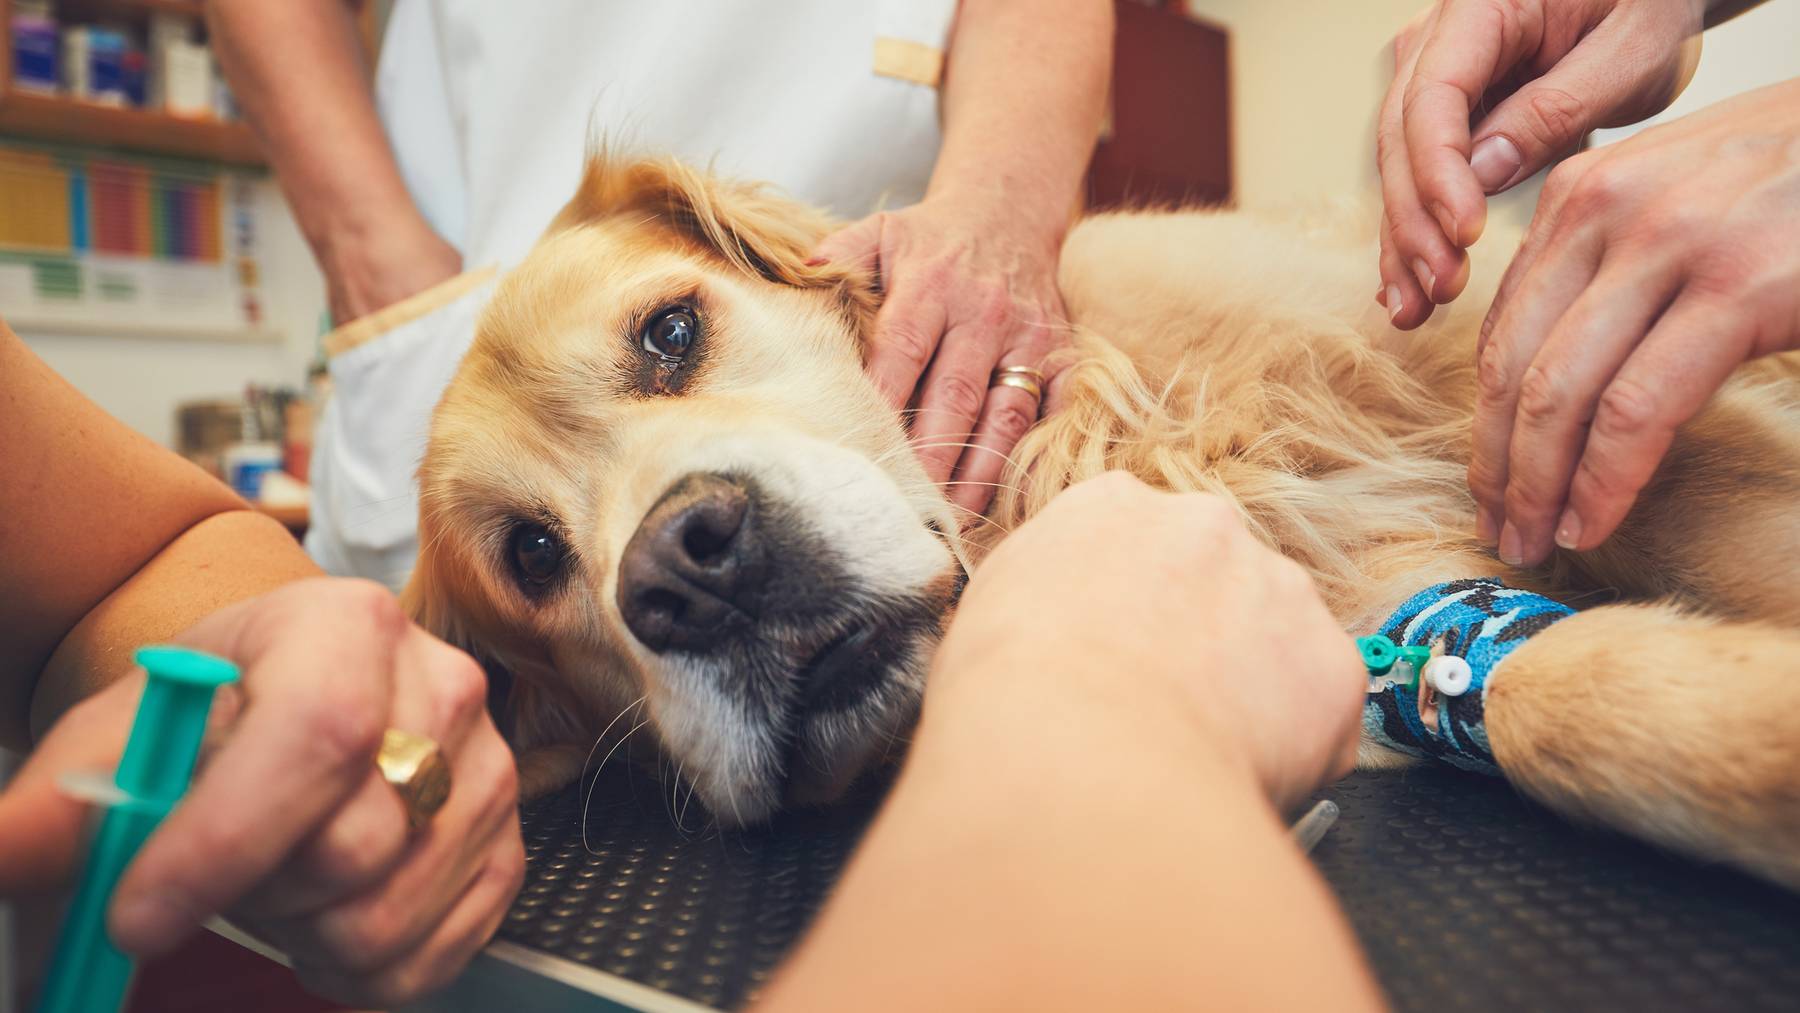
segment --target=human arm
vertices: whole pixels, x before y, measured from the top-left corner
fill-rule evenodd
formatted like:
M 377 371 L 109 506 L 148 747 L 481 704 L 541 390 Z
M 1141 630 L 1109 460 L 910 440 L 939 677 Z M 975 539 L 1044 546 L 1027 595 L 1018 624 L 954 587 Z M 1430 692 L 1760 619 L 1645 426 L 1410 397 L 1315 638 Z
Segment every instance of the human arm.
M 1055 280 L 1062 238 L 1080 205 L 1082 180 L 1098 134 L 1111 69 L 1113 22 L 1111 4 L 1093 0 L 962 0 L 952 35 L 943 87 L 944 140 L 925 198 L 915 206 L 872 215 L 827 238 L 817 252 L 832 261 L 868 264 L 877 270 L 886 292 L 866 357 L 869 373 L 896 408 L 915 406 L 914 440 L 932 480 L 968 483 L 949 487 L 953 503 L 973 511 L 985 510 L 1010 450 L 1038 416 L 1039 405 L 1024 390 L 988 387 L 995 366 L 1043 366 L 1046 354 L 1067 344 L 1065 314 Z
M 286 529 L 255 512 L 221 483 L 111 418 L 57 376 L 0 322 L 0 433 L 0 518 L 0 676 L 0 744 L 23 750 L 73 703 L 131 672 L 130 648 L 146 641 L 167 638 L 223 605 L 317 572 Z
M 1536 564 L 1548 556 L 1553 544 L 1584 552 L 1610 537 L 1656 470 L 1681 424 L 1696 415 L 1736 368 L 1749 359 L 1800 347 L 1800 117 L 1800 79 L 1759 89 L 1564 162 L 1552 172 L 1525 241 L 1504 278 L 1483 328 L 1469 481 L 1483 519 L 1483 537 L 1498 539 L 1500 557 L 1513 564 Z
M 1286 834 L 1281 810 L 1349 767 L 1364 681 L 1354 650 L 1298 568 L 1258 545 L 1221 501 L 1169 496 L 1114 474 L 1073 489 L 1006 541 L 974 579 L 934 665 L 920 728 L 899 783 L 821 918 L 765 997 L 767 1009 L 961 1009 L 1380 1008 L 1379 994 L 1327 889 Z
M 288 0 L 212 0 L 206 7 L 213 48 L 236 99 L 260 137 L 296 219 L 326 277 L 332 316 L 340 324 L 364 316 L 460 272 L 461 255 L 433 231 L 408 194 L 376 113 L 349 5 L 338 0 L 293 3 Z
M 285 528 L 251 511 L 224 486 L 105 415 L 52 373 L 17 337 L 0 325 L 0 567 L 0 682 L 9 745 L 24 747 L 30 710 L 39 736 L 26 766 L 0 797 L 0 896 L 67 885 L 82 842 L 87 809 L 57 787 L 60 775 L 116 764 L 142 682 L 130 663 L 132 647 L 173 639 L 231 658 L 243 669 L 242 688 L 217 704 L 214 746 L 189 796 L 139 854 L 115 897 L 112 927 L 120 944 L 143 955 L 165 952 L 212 914 L 223 912 L 289 950 L 315 987 L 350 1002 L 384 1006 L 448 979 L 492 931 L 522 871 L 512 757 L 484 712 L 485 682 L 473 661 L 409 623 L 387 591 L 361 582 L 320 579 Z M 382 733 L 389 726 L 436 738 L 452 769 L 452 795 L 425 833 L 409 839 L 400 802 L 373 764 Z

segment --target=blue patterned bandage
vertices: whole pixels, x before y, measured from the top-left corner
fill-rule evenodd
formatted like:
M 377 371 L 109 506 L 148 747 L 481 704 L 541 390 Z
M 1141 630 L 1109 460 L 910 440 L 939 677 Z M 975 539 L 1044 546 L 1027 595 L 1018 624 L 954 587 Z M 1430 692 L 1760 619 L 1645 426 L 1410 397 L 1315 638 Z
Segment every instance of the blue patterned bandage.
M 1371 673 L 1364 714 L 1364 730 L 1373 741 L 1406 754 L 1439 759 L 1467 770 L 1498 775 L 1484 723 L 1485 694 L 1499 664 L 1529 637 L 1573 613 L 1572 609 L 1535 593 L 1507 587 L 1497 579 L 1481 578 L 1448 582 L 1430 587 L 1404 602 L 1379 630 L 1380 634 L 1401 647 L 1428 647 L 1432 654 L 1455 655 L 1467 661 L 1472 676 L 1467 691 L 1453 697 L 1431 691 L 1409 660 L 1401 660 L 1386 674 Z

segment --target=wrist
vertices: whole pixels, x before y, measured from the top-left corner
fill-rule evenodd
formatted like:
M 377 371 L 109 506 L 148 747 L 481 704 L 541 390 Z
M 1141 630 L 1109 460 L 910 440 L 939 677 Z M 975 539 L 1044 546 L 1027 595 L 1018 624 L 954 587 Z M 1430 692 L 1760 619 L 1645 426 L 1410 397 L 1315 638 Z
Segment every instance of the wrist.
M 956 208 L 959 216 L 980 222 L 985 230 L 1014 236 L 1024 248 L 1041 250 L 1054 258 L 1060 253 L 1061 243 L 1083 208 L 1078 179 L 1071 184 L 1026 174 L 992 170 L 979 176 L 945 171 L 942 165 L 927 188 L 924 203 Z
M 939 770 L 952 779 L 963 778 L 974 765 L 1003 792 L 1036 782 L 1142 776 L 1151 771 L 1175 771 L 1241 785 L 1261 796 L 1260 779 L 1241 731 L 1197 705 L 1187 688 L 1149 667 L 1152 661 L 1091 650 L 1065 638 L 1053 653 L 1006 643 L 963 650 L 934 668 L 914 751 L 922 772 Z
M 441 238 L 409 204 L 404 209 L 363 215 L 349 214 L 337 218 L 311 242 L 328 286 L 334 320 L 340 324 L 365 316 L 457 274 L 461 269 L 460 254 Z

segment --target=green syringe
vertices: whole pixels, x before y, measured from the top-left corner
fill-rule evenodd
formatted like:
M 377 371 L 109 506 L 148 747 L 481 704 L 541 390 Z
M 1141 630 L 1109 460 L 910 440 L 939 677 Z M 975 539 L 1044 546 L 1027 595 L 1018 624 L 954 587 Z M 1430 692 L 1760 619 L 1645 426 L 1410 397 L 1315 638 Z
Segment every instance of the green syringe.
M 117 882 L 141 846 L 186 791 L 196 763 L 215 689 L 239 678 L 238 667 L 221 658 L 181 647 L 154 646 L 138 649 L 133 660 L 147 672 L 147 681 L 114 782 L 120 797 L 111 804 L 101 822 L 63 926 L 38 1007 L 39 1013 L 116 1013 L 123 1004 L 134 968 L 132 959 L 114 945 L 106 930 L 107 911 Z

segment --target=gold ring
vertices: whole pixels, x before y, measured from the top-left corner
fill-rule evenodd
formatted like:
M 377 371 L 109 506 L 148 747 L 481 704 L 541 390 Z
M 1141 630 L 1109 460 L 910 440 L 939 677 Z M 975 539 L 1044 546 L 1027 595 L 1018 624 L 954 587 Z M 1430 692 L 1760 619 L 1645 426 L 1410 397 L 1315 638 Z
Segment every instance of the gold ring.
M 1015 374 L 1007 374 L 995 376 L 992 387 L 1006 386 L 1024 391 L 1031 395 L 1035 400 L 1041 400 L 1042 390 L 1038 383 L 1027 377 Z
M 395 789 L 407 811 L 410 824 L 415 830 L 424 826 L 446 801 L 451 787 L 450 769 L 438 744 L 427 736 L 390 728 L 384 732 L 382 744 L 377 755 L 377 764 L 385 780 Z
M 1022 365 L 1015 365 L 997 368 L 994 373 L 994 383 L 998 384 L 1003 376 L 1019 376 L 1030 379 L 1041 387 L 1046 381 L 1045 374 L 1039 369 L 1035 367 Z
M 990 388 L 1002 386 L 1010 387 L 1024 391 L 1032 396 L 1034 400 L 1041 401 L 1045 376 L 1039 369 L 1029 366 L 1015 365 L 997 368 L 992 375 L 990 382 Z

